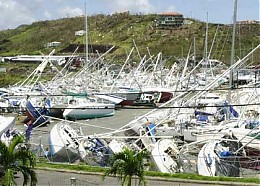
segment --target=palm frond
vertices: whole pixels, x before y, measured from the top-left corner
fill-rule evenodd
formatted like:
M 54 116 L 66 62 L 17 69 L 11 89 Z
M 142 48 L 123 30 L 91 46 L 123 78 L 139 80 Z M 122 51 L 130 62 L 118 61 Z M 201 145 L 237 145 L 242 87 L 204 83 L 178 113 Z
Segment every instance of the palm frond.
M 29 174 L 27 170 L 27 167 L 19 167 L 19 170 L 22 172 L 24 180 L 23 183 L 23 185 L 27 185 L 29 178 Z
M 25 139 L 24 136 L 18 135 L 19 136 L 15 136 L 12 140 L 9 146 L 8 145 L 8 149 L 11 155 L 12 154 L 13 154 L 15 148 L 18 144 L 23 143 Z
M 14 184 L 14 171 L 11 169 L 6 169 L 4 174 L 1 180 L 3 186 L 13 186 Z
M 24 149 L 25 150 L 21 150 L 14 153 L 14 159 L 18 160 L 16 161 L 21 161 L 22 165 L 26 165 L 30 167 L 34 168 L 36 164 L 36 158 L 35 154 L 33 154 L 30 150 Z
M 123 181 L 122 182 L 122 186 L 131 186 L 131 179 L 133 178 L 128 175 L 125 175 Z
M 12 140 L 9 146 L 7 147 L 4 143 L 0 141 L 0 163 L 4 168 L 6 170 L 4 175 L 1 180 L 2 184 L 5 186 L 10 186 L 14 185 L 14 171 L 18 171 L 22 172 L 24 179 L 23 185 L 27 185 L 30 178 L 30 185 L 35 186 L 37 182 L 37 178 L 36 174 L 34 170 L 32 170 L 36 164 L 36 156 L 27 148 L 23 148 L 18 144 L 23 144 L 25 139 L 24 136 L 17 136 L 12 139 Z
M 5 162 L 8 162 L 9 154 L 8 148 L 5 143 L 0 140 L 0 164 L 4 166 L 5 168 L 6 164 Z
M 31 180 L 31 186 L 33 186 L 37 184 L 37 175 L 35 171 L 25 166 L 20 166 L 19 169 L 19 171 L 21 171 L 23 175 L 24 179 L 23 185 L 27 185 L 28 183 L 29 177 Z
M 36 172 L 34 170 L 30 169 L 29 168 L 29 172 L 31 180 L 31 186 L 36 186 L 38 181 Z
M 132 177 L 135 175 L 139 177 L 139 185 L 141 184 L 146 185 L 144 174 L 144 158 L 148 157 L 148 153 L 145 151 L 136 152 L 131 149 L 125 148 L 124 148 L 122 152 L 116 153 L 111 156 L 110 161 L 110 169 L 108 169 L 103 177 L 104 180 L 105 176 L 111 175 L 118 176 L 119 180 L 121 180 L 122 186 L 131 184 Z

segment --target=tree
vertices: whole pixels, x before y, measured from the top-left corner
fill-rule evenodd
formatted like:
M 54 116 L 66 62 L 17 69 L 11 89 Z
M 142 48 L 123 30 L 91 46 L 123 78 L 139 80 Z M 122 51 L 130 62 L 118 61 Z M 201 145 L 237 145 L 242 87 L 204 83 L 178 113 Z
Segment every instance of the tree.
M 36 164 L 36 158 L 32 151 L 27 148 L 23 143 L 25 142 L 25 138 L 26 137 L 18 135 L 20 136 L 15 136 L 10 143 L 8 147 L 4 142 L 0 141 L 0 167 L 1 165 L 4 171 L 1 180 L 3 186 L 12 186 L 15 184 L 14 177 L 14 173 L 16 172 L 20 172 L 23 174 L 24 182 L 23 180 L 23 185 L 27 185 L 30 177 L 31 179 L 30 185 L 32 186 L 36 185 L 37 181 L 37 178 L 36 173 L 33 169 Z
M 144 175 L 144 162 L 145 158 L 149 158 L 147 151 L 144 151 L 136 152 L 130 149 L 126 148 L 124 148 L 122 152 L 116 153 L 111 156 L 110 161 L 110 169 L 108 169 L 105 173 L 104 178 L 109 175 L 119 176 L 120 181 L 121 179 L 122 186 L 131 186 L 132 177 L 136 175 L 139 179 L 139 181 L 138 185 L 146 185 L 146 183 Z

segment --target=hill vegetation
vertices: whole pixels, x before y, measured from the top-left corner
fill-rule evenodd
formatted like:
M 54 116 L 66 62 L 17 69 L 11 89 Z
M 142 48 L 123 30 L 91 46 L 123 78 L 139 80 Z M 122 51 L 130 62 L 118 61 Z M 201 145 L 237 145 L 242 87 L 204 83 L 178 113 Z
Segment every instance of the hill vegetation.
M 110 46 L 115 45 L 116 49 L 106 57 L 122 63 L 133 46 L 135 42 L 141 56 L 150 54 L 155 55 L 162 51 L 162 57 L 168 59 L 167 63 L 171 64 L 174 60 L 187 56 L 191 47 L 191 53 L 194 53 L 194 42 L 196 51 L 195 49 L 197 59 L 201 59 L 204 54 L 204 48 L 206 28 L 206 23 L 191 19 L 185 19 L 188 23 L 180 27 L 169 29 L 156 29 L 155 22 L 158 16 L 154 14 L 146 15 L 131 15 L 127 12 L 108 15 L 99 14 L 88 17 L 88 42 L 90 52 L 93 45 L 100 46 Z M 73 52 L 73 50 L 63 50 L 70 46 L 85 45 L 85 36 L 75 36 L 75 31 L 81 30 L 85 30 L 85 25 L 86 21 L 84 16 L 77 17 L 35 22 L 30 25 L 22 25 L 15 29 L 0 31 L 0 56 L 10 56 L 22 54 L 48 54 L 53 48 L 46 48 L 45 43 L 56 41 L 63 43 L 56 50 L 55 55 L 61 54 L 65 52 Z M 214 24 L 209 24 L 208 37 L 208 53 L 211 58 L 219 59 L 229 65 L 230 57 L 232 25 Z M 245 24 L 237 26 L 236 45 L 236 57 L 242 58 L 246 54 L 253 48 L 260 43 L 259 24 Z M 259 60 L 259 53 L 249 62 L 257 63 Z M 91 52 L 96 53 L 95 48 Z M 83 54 L 84 50 L 78 51 Z

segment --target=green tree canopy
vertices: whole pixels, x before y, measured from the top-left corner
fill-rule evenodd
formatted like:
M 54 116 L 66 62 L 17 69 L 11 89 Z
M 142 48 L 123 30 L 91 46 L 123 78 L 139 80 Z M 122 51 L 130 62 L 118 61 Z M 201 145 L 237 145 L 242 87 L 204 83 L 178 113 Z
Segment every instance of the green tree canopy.
M 37 179 L 36 172 L 32 169 L 35 167 L 36 163 L 36 158 L 34 154 L 24 145 L 25 140 L 25 136 L 17 136 L 12 139 L 12 140 L 8 147 L 4 142 L 0 141 L 0 166 L 2 166 L 4 171 L 3 176 L 1 180 L 2 185 L 7 186 L 11 186 L 15 184 L 14 175 L 15 172 L 20 172 L 23 174 L 24 180 L 23 185 L 27 185 L 30 178 L 30 184 L 31 186 L 36 185 L 37 181 Z
M 124 148 L 122 152 L 116 153 L 111 156 L 110 161 L 110 169 L 106 171 L 104 177 L 110 175 L 119 176 L 117 177 L 121 180 L 122 186 L 130 186 L 133 176 L 137 176 L 139 180 L 139 185 L 146 185 L 144 174 L 144 168 L 145 162 L 144 160 L 149 158 L 148 153 L 147 151 L 143 151 L 137 152 L 128 148 Z

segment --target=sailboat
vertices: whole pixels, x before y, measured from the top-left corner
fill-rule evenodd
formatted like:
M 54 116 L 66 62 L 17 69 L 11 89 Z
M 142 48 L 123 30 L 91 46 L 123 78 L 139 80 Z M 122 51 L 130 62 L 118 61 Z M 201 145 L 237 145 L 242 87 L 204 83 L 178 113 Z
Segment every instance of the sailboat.
M 157 167 L 160 172 L 169 173 L 183 172 L 183 170 L 182 166 L 179 162 L 179 157 L 178 159 L 179 151 L 175 141 L 172 139 L 160 139 L 160 140 L 156 142 L 152 151 L 151 152 L 152 157 Z
M 76 120 L 81 119 L 86 119 L 97 118 L 113 116 L 115 112 L 115 104 L 105 103 L 98 102 L 97 99 L 79 98 L 73 98 L 65 109 L 63 113 L 63 117 L 66 119 Z
M 209 142 L 204 145 L 200 151 L 198 156 L 197 165 L 197 170 L 200 175 L 209 176 L 232 176 L 236 177 L 240 176 L 240 166 L 244 163 L 244 167 L 248 168 L 248 163 L 245 167 L 245 163 L 243 161 L 241 165 L 241 159 L 244 159 L 245 157 L 247 146 L 254 145 L 250 143 L 260 135 L 258 133 L 254 134 L 255 136 L 248 140 L 248 135 L 240 135 L 246 129 L 239 128 L 235 128 L 239 131 L 234 130 L 236 129 L 229 128 L 230 134 L 225 136 L 221 139 L 216 139 Z M 239 63 L 243 62 L 247 57 L 257 49 L 258 49 L 260 45 L 259 45 L 247 55 L 247 56 L 235 63 L 234 64 L 235 50 L 235 40 L 236 24 L 237 4 L 237 0 L 235 0 L 234 3 L 233 31 L 232 38 L 231 63 L 230 73 L 229 86 L 228 103 L 231 104 L 231 91 L 233 87 L 233 69 L 237 67 Z M 231 112 L 227 112 L 227 119 L 230 120 Z M 239 121 L 236 121 L 237 125 L 239 124 Z M 234 131 L 236 131 L 234 136 Z M 246 134 L 253 133 L 252 132 Z
M 62 162 L 73 162 L 80 157 L 79 152 L 80 147 L 81 143 L 78 139 L 78 134 L 67 122 L 63 121 L 60 122 L 54 125 L 50 132 L 49 139 L 49 145 L 50 149 L 48 154 L 47 156 L 55 161 Z
M 63 117 L 66 119 L 78 120 L 79 119 L 84 119 L 99 118 L 104 117 L 113 116 L 115 112 L 115 104 L 111 103 L 100 102 L 99 99 L 95 98 L 90 98 L 87 94 L 87 98 L 81 97 L 73 97 L 73 99 L 69 100 L 69 103 L 65 109 L 63 113 Z M 86 38 L 86 45 L 85 43 L 86 49 L 85 47 L 86 53 L 86 59 L 83 70 L 85 70 L 87 75 L 88 75 L 89 67 L 88 44 L 88 29 L 87 16 L 87 12 L 86 3 L 85 5 L 85 9 L 86 25 L 86 30 L 85 34 Z M 77 78 L 77 76 L 81 73 L 79 73 L 73 78 Z M 82 75 L 84 74 L 83 72 Z
M 242 143 L 238 141 L 234 141 L 238 139 L 232 134 L 233 135 L 228 135 L 223 137 L 223 139 L 217 140 L 213 140 L 205 144 L 200 151 L 198 155 L 197 166 L 198 173 L 199 175 L 208 176 L 227 176 L 238 177 L 240 172 L 239 167 L 240 167 L 238 159 L 238 156 L 240 156 L 241 158 L 242 153 L 240 152 L 238 155 L 237 150 L 239 150 L 242 145 Z M 242 149 L 239 151 L 242 151 L 244 151 Z
M 15 124 L 15 117 L 11 116 L 8 117 L 4 116 L 0 116 L 0 136 L 1 138 L 2 134 L 13 128 L 13 127 Z

